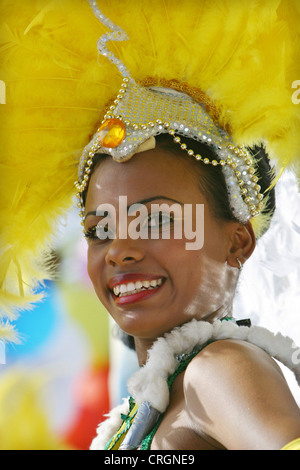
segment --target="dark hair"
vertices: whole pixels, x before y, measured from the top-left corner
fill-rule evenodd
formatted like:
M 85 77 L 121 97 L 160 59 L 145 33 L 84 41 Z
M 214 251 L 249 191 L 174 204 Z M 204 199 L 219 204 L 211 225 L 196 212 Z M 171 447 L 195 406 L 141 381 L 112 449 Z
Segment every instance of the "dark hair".
M 179 146 L 173 142 L 173 137 L 168 134 L 160 134 L 156 139 L 157 147 L 163 149 L 170 151 L 176 156 L 187 158 L 194 167 L 195 171 L 199 171 L 199 188 L 206 198 L 215 216 L 222 220 L 236 220 L 231 210 L 230 205 L 227 187 L 221 166 L 216 166 L 199 163 L 193 156 L 189 156 L 185 151 L 181 150 Z M 268 156 L 262 146 L 256 146 L 248 150 L 255 159 L 257 163 L 256 174 L 258 178 L 257 184 L 261 185 L 261 191 L 267 199 L 263 212 L 272 216 L 275 209 L 275 188 L 269 189 L 272 181 L 272 170 Z M 187 144 L 187 148 L 192 149 L 195 154 L 200 154 L 203 158 L 207 158 L 211 161 L 217 158 L 212 148 L 205 144 L 186 138 L 181 140 Z M 126 346 L 135 350 L 134 338 L 121 330 L 120 329 L 118 336 Z M 96 154 L 93 160 L 93 164 L 91 168 L 92 173 L 98 165 L 103 159 L 108 157 L 108 155 Z M 87 192 L 87 188 L 83 194 L 83 203 L 85 204 Z
M 232 212 L 230 205 L 229 196 L 225 179 L 221 166 L 216 166 L 200 163 L 192 156 L 181 150 L 179 146 L 174 144 L 173 137 L 167 134 L 163 134 L 157 137 L 157 146 L 172 151 L 173 154 L 189 159 L 195 170 L 199 172 L 199 188 L 208 201 L 216 217 L 222 220 L 237 220 Z M 256 166 L 256 172 L 258 179 L 257 184 L 261 185 L 261 191 L 265 196 L 267 202 L 262 213 L 267 213 L 272 216 L 275 209 L 275 192 L 274 187 L 269 191 L 272 181 L 272 175 L 273 171 L 270 165 L 269 159 L 263 147 L 256 146 L 248 150 L 251 155 L 255 156 Z M 186 144 L 188 149 L 192 149 L 195 154 L 200 154 L 203 158 L 207 158 L 211 161 L 217 159 L 216 155 L 213 149 L 207 145 L 187 138 L 180 139 Z

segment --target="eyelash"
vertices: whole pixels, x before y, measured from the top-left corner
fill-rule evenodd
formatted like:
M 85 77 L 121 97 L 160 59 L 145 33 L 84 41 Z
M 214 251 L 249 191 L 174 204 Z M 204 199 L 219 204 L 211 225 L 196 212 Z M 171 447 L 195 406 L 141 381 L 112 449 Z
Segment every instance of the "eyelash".
M 84 231 L 84 237 L 87 239 L 93 239 L 97 238 L 96 233 L 96 226 L 92 227 L 90 227 L 90 228 Z
M 87 240 L 96 241 L 103 243 L 104 242 L 110 240 L 110 238 L 109 237 L 104 239 L 99 238 L 97 234 L 97 229 L 98 225 L 91 227 L 86 230 L 83 232 L 84 236 Z

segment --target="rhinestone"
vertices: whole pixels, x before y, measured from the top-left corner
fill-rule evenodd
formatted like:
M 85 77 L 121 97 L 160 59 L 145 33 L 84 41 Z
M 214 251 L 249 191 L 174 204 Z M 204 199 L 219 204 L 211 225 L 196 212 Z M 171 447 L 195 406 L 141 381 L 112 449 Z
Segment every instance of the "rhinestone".
M 98 140 L 101 145 L 106 148 L 115 148 L 124 140 L 125 136 L 125 126 L 123 122 L 119 119 L 114 118 L 106 121 L 102 124 L 98 130 Z

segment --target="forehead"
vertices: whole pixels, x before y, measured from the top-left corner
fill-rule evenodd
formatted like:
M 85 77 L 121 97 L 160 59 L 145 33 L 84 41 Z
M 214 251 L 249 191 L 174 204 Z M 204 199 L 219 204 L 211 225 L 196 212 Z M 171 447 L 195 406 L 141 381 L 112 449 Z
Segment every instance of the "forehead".
M 199 173 L 185 156 L 179 157 L 166 150 L 156 149 L 134 155 L 130 160 L 124 163 L 119 163 L 114 161 L 109 157 L 104 159 L 95 169 L 90 181 L 86 206 L 94 205 L 100 202 L 116 202 L 118 197 L 122 195 L 128 197 L 128 201 L 132 203 L 145 197 L 150 197 L 154 195 L 161 195 L 175 199 L 181 199 L 184 203 L 204 202 L 198 185 Z

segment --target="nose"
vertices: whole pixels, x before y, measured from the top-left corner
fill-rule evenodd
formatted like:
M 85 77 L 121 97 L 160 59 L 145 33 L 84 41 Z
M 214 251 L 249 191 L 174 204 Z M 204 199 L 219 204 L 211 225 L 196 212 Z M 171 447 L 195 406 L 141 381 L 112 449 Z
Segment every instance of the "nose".
M 128 239 L 114 239 L 111 243 L 105 257 L 105 260 L 108 265 L 115 266 L 124 266 L 136 263 L 144 259 L 145 254 L 141 247 L 137 243 L 136 241 Z

